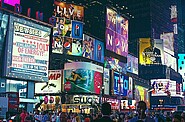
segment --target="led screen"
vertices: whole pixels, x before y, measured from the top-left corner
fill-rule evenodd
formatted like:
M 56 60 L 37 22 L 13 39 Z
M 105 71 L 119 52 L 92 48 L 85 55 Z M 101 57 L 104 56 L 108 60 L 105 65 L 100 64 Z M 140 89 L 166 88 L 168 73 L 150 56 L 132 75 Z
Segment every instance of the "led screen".
M 127 69 L 126 70 L 131 73 L 138 74 L 138 58 L 133 56 L 129 54 L 127 56 Z
M 106 49 L 114 52 L 119 55 L 124 56 L 126 57 L 128 53 L 128 20 L 125 18 L 124 18 L 118 14 L 114 10 L 107 8 L 106 19 L 106 34 L 105 32 L 106 38 Z
M 89 63 L 85 62 L 76 62 L 72 63 L 69 63 L 65 64 L 64 73 L 64 90 L 69 93 L 93 93 L 100 94 L 100 93 L 102 86 L 103 68 L 94 64 Z
M 50 34 L 51 28 L 40 25 L 33 22 L 31 22 L 22 18 L 16 17 L 14 16 L 10 16 L 10 21 L 8 34 L 7 41 L 7 47 L 5 53 L 6 53 L 5 64 L 5 76 L 8 77 L 18 78 L 20 79 L 38 81 L 48 81 L 48 72 L 49 52 L 49 46 Z

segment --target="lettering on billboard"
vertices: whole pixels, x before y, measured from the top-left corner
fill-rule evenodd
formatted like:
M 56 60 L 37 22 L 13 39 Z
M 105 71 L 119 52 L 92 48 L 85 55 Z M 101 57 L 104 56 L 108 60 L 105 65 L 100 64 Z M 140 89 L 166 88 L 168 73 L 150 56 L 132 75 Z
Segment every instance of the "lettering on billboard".
M 39 25 L 16 17 L 10 16 L 10 23 L 9 28 L 13 27 L 13 31 L 12 29 L 10 29 L 7 43 L 10 45 L 12 42 L 12 47 L 8 46 L 7 45 L 8 50 L 12 50 L 10 49 L 13 48 L 11 53 L 8 53 L 7 57 L 7 61 L 8 69 L 10 70 L 6 70 L 6 76 L 11 77 L 23 78 L 25 81 L 25 79 L 39 81 L 48 81 L 48 71 L 49 51 L 49 42 L 50 28 Z
M 98 97 L 92 97 L 88 96 L 90 97 L 86 96 L 74 96 L 73 99 L 73 103 L 78 104 L 87 104 L 98 103 Z

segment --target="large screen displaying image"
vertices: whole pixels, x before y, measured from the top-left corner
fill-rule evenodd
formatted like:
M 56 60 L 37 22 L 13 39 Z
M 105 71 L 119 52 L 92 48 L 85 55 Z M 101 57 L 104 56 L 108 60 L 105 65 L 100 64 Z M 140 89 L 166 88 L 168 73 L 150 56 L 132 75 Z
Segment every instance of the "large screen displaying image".
M 62 78 L 63 80 L 62 75 L 62 70 L 49 70 L 49 81 L 44 83 L 35 83 L 35 93 L 57 93 L 61 92 L 62 88 L 61 90 L 62 86 Z
M 100 94 L 100 90 L 102 87 L 102 86 L 103 68 L 94 64 L 89 63 L 85 62 L 76 62 L 72 63 L 69 63 L 65 64 L 64 73 L 64 91 L 65 91 L 69 93 L 91 93 Z
M 139 63 L 143 65 L 159 64 L 163 64 L 164 62 L 164 56 L 163 45 L 163 41 L 160 39 L 143 38 L 140 38 L 139 43 Z
M 125 69 L 129 72 L 136 74 L 138 74 L 138 58 L 133 56 L 129 54 L 128 53 L 127 60 L 127 69 Z
M 50 34 L 51 28 L 40 25 L 18 17 L 12 16 L 10 16 L 10 21 L 8 34 L 7 41 L 6 56 L 7 56 L 5 60 L 5 76 L 8 77 L 18 78 L 26 80 L 41 81 L 48 81 L 48 72 L 49 52 L 49 48 Z
M 126 57 L 128 54 L 128 20 L 125 18 L 124 18 L 118 14 L 114 10 L 107 8 L 106 19 L 106 49 L 114 52 L 119 55 L 124 56 Z
M 167 79 L 155 79 L 151 80 L 151 85 L 153 89 L 152 90 L 152 96 L 166 96 L 170 93 L 173 97 L 174 96 L 176 95 L 176 81 L 174 81 Z
M 56 0 L 54 2 L 55 9 L 54 10 L 54 16 L 59 17 L 63 17 L 67 19 L 74 20 L 83 21 L 84 19 L 84 8 L 82 6 L 78 6 L 73 4 L 69 4 L 64 2 L 60 2 Z
M 125 76 L 117 72 L 114 72 L 114 77 L 113 75 L 114 79 L 113 83 L 114 81 L 113 86 L 114 94 L 117 95 L 127 96 L 127 93 L 129 92 L 127 92 L 129 88 L 129 80 L 128 76 Z

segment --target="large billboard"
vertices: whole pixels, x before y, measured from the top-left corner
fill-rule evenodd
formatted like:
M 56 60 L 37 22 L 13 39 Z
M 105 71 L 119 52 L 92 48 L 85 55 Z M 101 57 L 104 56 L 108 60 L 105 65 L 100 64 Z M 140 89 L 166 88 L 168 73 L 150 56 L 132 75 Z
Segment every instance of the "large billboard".
M 55 6 L 54 11 L 54 16 L 59 17 L 63 17 L 67 19 L 81 21 L 85 20 L 84 19 L 84 8 L 82 6 L 78 6 L 73 4 L 69 4 L 65 2 L 60 2 L 56 0 L 54 2 L 54 8 Z
M 185 54 L 178 54 L 178 71 L 182 76 L 184 80 L 185 78 Z
M 62 75 L 63 77 L 62 73 L 62 70 L 49 70 L 49 81 L 45 83 L 35 83 L 35 93 L 59 93 L 63 90 L 61 89 L 62 87 L 62 78 L 63 80 Z
M 83 37 L 83 44 L 82 53 L 83 51 L 82 55 L 83 57 L 94 60 L 95 48 L 94 50 L 95 44 L 95 38 L 92 37 L 88 35 L 84 34 Z
M 103 77 L 103 67 L 91 63 L 85 62 L 75 62 L 71 63 L 66 63 L 64 67 L 64 91 L 68 92 L 69 93 L 91 93 L 100 94 L 100 92 L 102 87 L 103 81 L 102 83 Z
M 127 76 L 125 76 L 117 72 L 114 72 L 113 75 L 113 89 L 114 93 L 112 93 L 116 95 L 127 96 L 129 88 L 129 77 Z
M 164 33 L 160 35 L 160 39 L 163 39 L 164 49 L 164 51 L 174 56 L 174 33 L 172 32 L 170 33 Z
M 171 96 L 175 96 L 176 94 L 176 81 L 174 81 L 167 79 L 152 79 L 151 82 L 152 90 L 152 94 L 150 95 L 155 96 L 167 96 L 170 92 Z
M 177 59 L 173 56 L 168 53 L 164 52 L 164 64 L 169 67 L 170 67 L 176 71 L 177 71 Z
M 127 60 L 127 69 L 126 70 L 131 73 L 138 74 L 138 58 L 129 54 L 128 53 Z
M 144 87 L 137 85 L 135 85 L 135 98 L 136 102 L 143 101 L 147 102 L 146 103 L 148 108 L 150 108 L 150 104 L 149 97 L 148 89 Z
M 157 39 L 145 38 L 140 38 L 139 41 L 139 63 L 142 65 L 160 64 L 163 64 L 164 62 L 164 57 L 163 42 L 161 39 Z
M 26 80 L 41 81 L 48 81 L 48 73 L 49 53 L 49 48 L 50 34 L 51 28 L 38 24 L 19 17 L 11 16 L 10 17 L 9 28 L 7 36 L 7 47 L 5 52 L 6 56 L 5 61 L 5 76 L 8 77 L 17 78 Z
M 114 10 L 107 8 L 106 17 L 106 34 L 105 32 L 106 38 L 106 49 L 114 52 L 119 55 L 124 56 L 126 57 L 128 54 L 128 21 L 127 19 L 123 17 L 118 14 Z

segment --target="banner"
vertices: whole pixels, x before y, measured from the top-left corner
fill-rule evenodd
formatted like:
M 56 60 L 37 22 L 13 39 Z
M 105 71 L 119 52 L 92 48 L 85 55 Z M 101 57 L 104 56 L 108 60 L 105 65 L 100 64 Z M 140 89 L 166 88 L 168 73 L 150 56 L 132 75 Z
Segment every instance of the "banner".
M 167 79 L 155 79 L 151 80 L 151 85 L 153 89 L 152 90 L 152 94 L 150 95 L 155 96 L 167 96 L 169 93 L 173 96 L 177 95 L 176 94 L 176 81 L 174 81 Z
M 100 93 L 102 86 L 103 68 L 100 66 L 93 64 L 85 62 L 72 62 L 74 63 L 69 63 L 65 64 L 64 69 L 64 90 L 69 93 L 91 93 L 100 94 Z
M 163 44 L 162 40 L 156 39 L 144 38 L 140 38 L 139 43 L 139 63 L 142 65 L 160 64 L 161 64 L 165 61 L 163 61 L 164 58 L 163 51 L 164 53 L 163 48 L 162 44 Z
M 117 14 L 114 10 L 107 8 L 106 19 L 106 34 L 105 32 L 106 38 L 106 49 L 114 52 L 119 55 L 127 57 L 128 53 L 128 20 Z
M 94 60 L 95 48 L 94 50 L 95 46 L 95 39 L 92 37 L 85 34 L 83 34 L 83 47 L 82 52 L 83 50 L 82 56 L 86 58 Z
M 54 10 L 54 16 L 59 17 L 63 17 L 67 19 L 73 20 L 84 21 L 84 8 L 82 6 L 78 6 L 73 4 L 68 4 L 64 2 L 59 2 L 56 0 L 54 2 L 55 9 Z
M 160 39 L 163 39 L 164 47 L 164 51 L 174 56 L 174 36 L 173 32 L 169 33 L 164 33 L 160 35 Z
M 169 67 L 170 67 L 176 71 L 177 71 L 177 59 L 173 56 L 168 53 L 164 52 L 164 64 Z
M 63 80 L 62 75 L 62 70 L 49 70 L 49 81 L 45 83 L 35 83 L 35 93 L 59 93 L 63 90 L 61 89 L 62 87 L 62 78 Z
M 83 39 L 83 23 L 78 21 L 72 21 L 72 38 Z
M 94 51 L 95 49 L 94 57 L 95 59 L 94 60 L 98 62 L 104 63 L 104 43 L 96 39 L 95 42 L 95 46 Z
M 113 86 L 114 94 L 116 95 L 127 96 L 127 91 L 129 88 L 129 80 L 128 76 L 125 76 L 117 72 L 114 72 L 114 77 L 113 75 L 114 80 L 113 83 L 114 81 Z
M 18 17 L 10 16 L 10 21 L 8 34 L 7 41 L 7 47 L 5 52 L 7 57 L 5 59 L 5 76 L 8 77 L 17 78 L 26 80 L 41 81 L 48 81 L 48 73 L 49 53 L 49 48 L 50 34 L 51 28 L 40 25 Z

